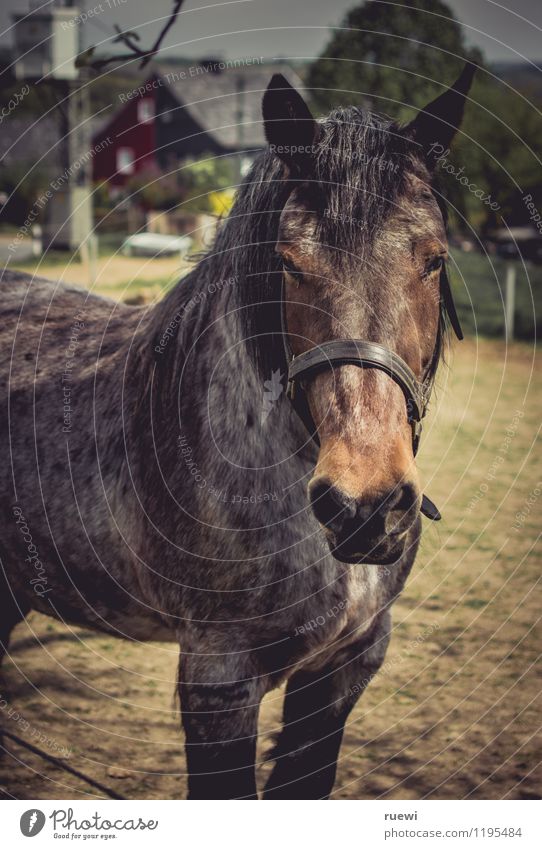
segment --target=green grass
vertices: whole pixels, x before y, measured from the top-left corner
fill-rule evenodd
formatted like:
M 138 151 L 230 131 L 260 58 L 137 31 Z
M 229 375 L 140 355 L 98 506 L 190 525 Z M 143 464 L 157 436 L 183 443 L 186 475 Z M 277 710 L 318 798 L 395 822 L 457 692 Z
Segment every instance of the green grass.
M 496 257 L 489 258 L 477 253 L 465 253 L 457 250 L 452 252 L 450 267 L 450 279 L 461 324 L 466 335 L 499 338 L 504 337 L 504 296 L 507 268 L 510 262 Z M 542 267 L 515 261 L 516 281 L 515 338 L 519 340 L 531 340 L 542 332 Z M 171 279 L 157 279 L 151 284 L 147 281 L 130 280 L 127 289 L 124 284 L 116 286 L 114 291 L 108 291 L 109 296 L 126 298 L 136 296 L 141 291 L 155 295 L 160 291 L 165 292 L 171 285 Z M 107 252 L 107 247 L 100 245 L 100 254 Z
M 511 262 L 495 257 L 487 257 L 477 253 L 465 253 L 457 250 L 452 252 L 450 266 L 450 277 L 458 314 L 465 334 L 471 336 L 504 337 L 504 296 L 507 267 Z M 542 267 L 527 263 L 523 266 L 521 262 L 513 261 L 516 271 L 515 339 L 531 340 L 542 332 Z
M 466 606 L 476 610 L 477 609 L 482 609 L 486 607 L 489 602 L 488 600 L 473 598 L 475 599 L 468 599 L 463 602 Z
M 487 257 L 479 253 L 467 253 L 453 249 L 449 266 L 451 284 L 459 316 L 465 335 L 492 338 L 503 338 L 505 321 L 504 312 L 504 296 L 507 267 L 512 263 L 496 257 Z M 532 340 L 542 332 L 542 266 L 514 261 L 516 276 L 515 338 L 519 340 Z M 113 298 L 132 299 L 140 295 L 147 301 L 164 294 L 172 284 L 172 277 L 163 277 L 157 268 L 157 277 L 152 280 L 134 277 L 105 287 L 96 286 L 96 291 Z M 117 256 L 124 237 L 117 234 L 99 234 L 99 255 L 101 259 Z M 80 260 L 65 252 L 50 251 L 37 272 L 44 274 L 44 269 L 53 266 L 55 273 L 71 262 L 78 265 Z M 21 268 L 30 272 L 34 263 L 23 263 Z
M 504 334 L 504 296 L 506 275 L 509 262 L 495 257 L 489 258 L 477 253 L 465 253 L 457 250 L 452 252 L 450 267 L 450 279 L 461 324 L 466 335 L 503 338 Z M 531 340 L 542 332 L 542 267 L 515 261 L 516 281 L 515 338 L 519 340 Z M 157 280 L 150 286 L 148 281 L 131 280 L 127 291 L 120 285 L 116 288 L 123 298 L 132 297 L 142 290 L 152 289 L 154 295 L 160 290 L 165 291 L 172 284 L 170 279 Z

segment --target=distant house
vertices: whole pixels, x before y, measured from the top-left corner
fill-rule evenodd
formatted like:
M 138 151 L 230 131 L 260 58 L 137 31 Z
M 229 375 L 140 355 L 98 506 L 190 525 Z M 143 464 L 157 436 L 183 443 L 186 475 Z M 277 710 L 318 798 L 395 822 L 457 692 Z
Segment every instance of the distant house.
M 192 65 L 156 65 L 149 78 L 129 91 L 119 94 L 119 109 L 93 134 L 93 148 L 109 137 L 111 141 L 93 156 L 93 179 L 119 189 L 135 175 L 152 167 L 166 171 L 189 159 L 208 154 L 214 155 L 233 154 L 241 156 L 248 163 L 265 144 L 261 116 L 261 98 L 273 73 L 283 73 L 293 85 L 303 90 L 303 84 L 294 71 L 284 63 L 263 63 L 255 59 L 251 64 L 208 59 Z
M 119 108 L 108 121 L 93 134 L 92 149 L 96 151 L 104 140 L 110 139 L 111 143 L 104 146 L 93 157 L 92 163 L 93 167 L 92 171 L 93 181 L 108 182 L 111 187 L 122 187 L 135 174 L 145 170 L 155 162 L 156 134 L 155 97 L 150 94 L 135 97 Z

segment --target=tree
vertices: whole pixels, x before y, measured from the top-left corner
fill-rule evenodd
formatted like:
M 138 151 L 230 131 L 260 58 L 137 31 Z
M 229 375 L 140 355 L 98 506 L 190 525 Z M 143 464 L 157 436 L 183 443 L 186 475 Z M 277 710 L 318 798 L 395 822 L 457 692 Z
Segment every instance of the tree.
M 454 226 L 466 230 L 470 226 L 479 233 L 495 226 L 502 226 L 502 217 L 509 225 L 527 223 L 529 216 L 523 197 L 530 192 L 538 209 L 542 209 L 542 188 L 538 158 L 542 159 L 542 119 L 536 108 L 541 108 L 541 102 L 531 105 L 532 91 L 527 90 L 528 98 L 496 78 L 485 65 L 481 52 L 466 46 L 462 27 L 442 0 L 401 0 L 374 2 L 365 1 L 347 14 L 340 28 L 336 29 L 321 56 L 309 69 L 307 81 L 315 111 L 324 113 L 335 107 L 356 103 L 373 111 L 405 122 L 413 118 L 414 111 L 424 106 L 454 81 L 467 59 L 479 66 L 461 129 L 450 151 L 437 166 Z M 491 198 L 498 208 L 494 209 L 474 193 L 475 189 Z
M 446 84 L 457 77 L 466 58 L 479 63 L 481 57 L 477 51 L 466 47 L 462 27 L 455 19 L 449 7 L 440 0 L 397 0 L 393 3 L 366 1 L 349 12 L 318 60 L 311 66 L 307 81 L 315 108 L 323 111 L 355 101 L 356 93 L 359 100 L 374 111 L 400 119 L 411 116 L 409 106 L 420 108 L 442 91 L 438 83 Z
M 494 226 L 502 227 L 502 219 L 510 226 L 529 224 L 529 212 L 523 199 L 526 194 L 532 194 L 537 209 L 542 209 L 542 184 L 540 178 L 540 161 L 542 157 L 542 131 L 541 102 L 530 103 L 522 94 L 489 74 L 480 73 L 472 92 L 473 101 L 466 113 L 463 130 L 453 147 L 451 157 L 458 163 L 465 166 L 465 172 L 469 179 L 489 191 L 501 208 L 491 215 L 487 206 L 479 203 L 472 193 L 463 191 L 455 179 L 451 192 L 458 207 L 475 229 L 483 232 Z

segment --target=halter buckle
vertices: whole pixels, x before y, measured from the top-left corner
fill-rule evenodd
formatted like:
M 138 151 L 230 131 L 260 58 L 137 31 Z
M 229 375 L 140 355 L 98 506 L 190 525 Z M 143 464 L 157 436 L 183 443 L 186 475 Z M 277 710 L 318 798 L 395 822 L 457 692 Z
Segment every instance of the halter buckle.
M 295 387 L 296 381 L 292 379 L 287 379 L 287 385 L 286 394 L 289 400 L 293 403 L 295 396 Z
M 417 420 L 411 420 L 412 434 L 412 439 L 413 453 L 415 457 L 418 450 L 421 437 L 422 429 L 423 429 L 422 422 Z

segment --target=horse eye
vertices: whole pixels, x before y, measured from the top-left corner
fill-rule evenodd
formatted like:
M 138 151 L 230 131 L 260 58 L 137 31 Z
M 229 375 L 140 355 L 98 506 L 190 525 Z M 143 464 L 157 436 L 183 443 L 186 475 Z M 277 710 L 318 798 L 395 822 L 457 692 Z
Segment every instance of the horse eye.
M 431 273 L 438 270 L 442 269 L 444 262 L 444 257 L 440 256 L 437 256 L 430 261 L 426 267 L 425 272 L 427 274 Z
M 301 276 L 302 273 L 294 264 L 287 260 L 283 260 L 283 270 L 290 274 L 294 276 Z

